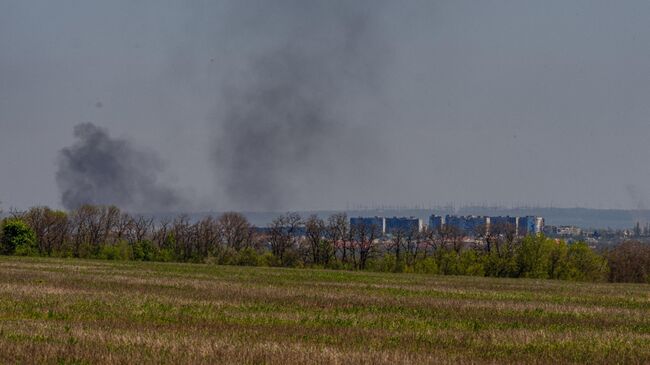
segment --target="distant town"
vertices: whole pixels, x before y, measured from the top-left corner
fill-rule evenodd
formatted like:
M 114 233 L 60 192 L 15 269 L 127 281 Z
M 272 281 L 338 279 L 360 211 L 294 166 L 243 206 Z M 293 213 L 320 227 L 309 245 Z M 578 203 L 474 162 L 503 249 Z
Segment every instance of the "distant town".
M 650 226 L 649 222 L 643 225 L 638 221 L 635 226 L 625 229 L 599 228 L 584 228 L 573 225 L 552 225 L 546 224 L 545 218 L 540 216 L 508 216 L 462 215 L 443 215 L 431 214 L 428 220 L 413 216 L 358 216 L 349 218 L 349 226 L 352 231 L 366 230 L 371 229 L 377 239 L 390 239 L 397 234 L 427 233 L 432 234 L 451 234 L 459 236 L 467 243 L 479 243 L 488 235 L 498 235 L 509 234 L 519 237 L 542 234 L 548 238 L 562 239 L 568 242 L 581 241 L 588 243 L 591 247 L 612 245 L 627 239 L 634 239 L 642 241 L 650 240 Z M 293 229 L 293 234 L 297 236 L 304 236 L 307 230 L 303 225 Z M 268 232 L 270 228 L 257 226 L 256 230 L 261 233 Z
M 447 228 L 455 231 L 463 236 L 472 237 L 482 236 L 491 232 L 496 233 L 506 230 L 511 230 L 516 236 L 522 236 L 542 233 L 544 228 L 544 219 L 541 217 L 531 216 L 521 217 L 499 216 L 494 217 L 469 215 L 465 216 L 448 215 L 444 216 L 439 216 L 434 214 L 430 216 L 428 224 L 425 224 L 422 219 L 414 217 L 393 217 L 389 218 L 374 216 L 376 217 L 356 217 L 350 218 L 350 227 L 357 227 L 361 225 L 373 226 L 377 228 L 382 235 L 392 235 L 399 231 L 403 232 L 414 231 L 421 232 L 426 229 L 436 231 Z
M 423 219 L 415 217 L 383 217 L 379 216 L 350 218 L 351 228 L 362 224 L 376 226 L 381 234 L 389 237 L 397 231 L 415 230 L 422 232 L 427 229 L 434 232 L 443 229 L 451 229 L 464 236 L 469 241 L 475 241 L 483 237 L 487 234 L 500 234 L 506 231 L 510 231 L 517 236 L 535 235 L 542 234 L 550 238 L 564 239 L 569 242 L 576 241 L 583 241 L 593 246 L 599 244 L 607 245 L 616 243 L 622 240 L 634 238 L 641 241 L 650 240 L 650 223 L 642 224 L 638 222 L 632 227 L 625 229 L 599 228 L 583 228 L 573 225 L 546 225 L 544 217 L 536 216 L 493 216 L 471 215 L 440 215 L 432 214 L 427 222 Z

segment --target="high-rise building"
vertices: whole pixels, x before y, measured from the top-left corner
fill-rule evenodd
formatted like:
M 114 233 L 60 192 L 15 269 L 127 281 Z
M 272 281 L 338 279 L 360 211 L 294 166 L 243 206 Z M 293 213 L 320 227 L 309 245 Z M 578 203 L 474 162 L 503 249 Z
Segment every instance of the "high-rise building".
M 354 230 L 358 230 L 362 228 L 367 230 L 371 229 L 375 230 L 375 235 L 382 235 L 386 233 L 386 219 L 382 217 L 350 217 L 350 228 Z
M 385 219 L 386 234 L 393 234 L 399 231 L 404 233 L 419 232 L 423 229 L 423 223 L 421 219 L 413 217 L 394 217 L 390 218 Z
M 524 217 L 520 217 L 518 224 L 517 234 L 521 236 L 528 235 L 537 235 L 542 233 L 544 226 L 544 220 L 542 217 L 530 216 L 526 216 Z
M 493 217 L 490 217 L 490 232 L 494 234 L 494 233 L 498 234 L 512 231 L 514 234 L 518 234 L 517 230 L 519 225 L 519 217 L 503 216 L 497 216 Z
M 490 217 L 482 216 L 457 216 L 445 215 L 445 225 L 456 228 L 463 234 L 467 236 L 475 236 L 486 232 L 489 227 L 490 223 Z
M 445 217 L 442 216 L 432 215 L 429 218 L 429 229 L 433 231 L 437 231 L 441 229 L 445 224 Z

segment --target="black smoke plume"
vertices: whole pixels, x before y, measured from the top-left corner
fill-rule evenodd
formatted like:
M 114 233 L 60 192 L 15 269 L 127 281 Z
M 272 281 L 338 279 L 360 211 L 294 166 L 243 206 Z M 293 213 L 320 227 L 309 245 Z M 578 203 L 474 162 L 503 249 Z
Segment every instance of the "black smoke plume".
M 311 2 L 287 0 L 265 2 L 247 2 L 239 8 L 232 9 L 232 19 L 246 25 L 247 41 L 256 45 L 255 50 L 245 58 L 243 71 L 234 73 L 224 92 L 224 101 L 219 117 L 219 127 L 215 153 L 218 176 L 227 195 L 238 208 L 260 210 L 286 209 L 287 202 L 292 202 L 299 189 L 307 190 L 304 177 L 318 175 L 322 179 L 329 179 L 328 170 L 336 166 L 336 159 L 346 158 L 354 161 L 355 147 L 349 141 L 360 143 L 365 137 L 354 138 L 356 133 L 371 133 L 351 126 L 342 105 L 354 103 L 359 94 L 370 94 L 376 86 L 378 67 L 385 55 L 379 53 L 380 38 L 377 34 L 376 16 L 380 1 L 333 1 Z
M 59 154 L 56 178 L 64 208 L 73 209 L 85 204 L 113 205 L 137 212 L 167 211 L 176 209 L 184 202 L 180 194 L 160 180 L 160 175 L 164 170 L 164 164 L 155 152 L 135 147 L 129 140 L 111 137 L 106 130 L 91 123 L 83 123 L 74 127 L 76 142 L 71 146 L 62 149 Z

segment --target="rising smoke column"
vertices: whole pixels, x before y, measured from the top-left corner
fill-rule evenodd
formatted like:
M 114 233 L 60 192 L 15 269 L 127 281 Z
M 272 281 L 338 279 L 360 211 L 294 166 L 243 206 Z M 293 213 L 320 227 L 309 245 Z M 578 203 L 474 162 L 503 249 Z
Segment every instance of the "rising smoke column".
M 137 212 L 150 212 L 176 209 L 183 201 L 180 194 L 159 180 L 165 166 L 155 152 L 136 147 L 128 140 L 111 137 L 106 130 L 91 123 L 83 123 L 74 127 L 74 134 L 76 141 L 72 146 L 64 148 L 59 152 L 56 179 L 61 195 L 61 199 L 65 208 L 73 209 L 85 204 L 113 205 Z
M 354 103 L 355 93 L 368 93 L 375 85 L 378 66 L 384 56 L 377 51 L 380 38 L 377 34 L 376 15 L 381 1 L 332 1 L 310 2 L 290 0 L 263 2 L 248 2 L 232 10 L 231 18 L 256 29 L 246 29 L 250 38 L 243 40 L 257 45 L 245 60 L 243 69 L 231 77 L 224 92 L 224 101 L 219 118 L 215 155 L 218 176 L 226 193 L 239 209 L 284 210 L 299 189 L 304 176 L 316 173 L 327 179 L 327 169 L 334 165 L 334 159 L 354 159 L 355 147 L 345 141 L 364 140 L 351 135 L 360 131 L 351 127 L 340 107 L 342 103 Z

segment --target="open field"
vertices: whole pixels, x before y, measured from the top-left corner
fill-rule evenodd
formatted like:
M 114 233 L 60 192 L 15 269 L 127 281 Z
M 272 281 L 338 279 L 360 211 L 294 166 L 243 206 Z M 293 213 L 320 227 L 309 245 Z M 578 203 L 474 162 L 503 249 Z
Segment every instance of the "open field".
M 574 283 L 569 282 L 331 271 L 148 263 L 0 257 L 0 363 L 416 363 L 650 363 L 650 285 Z

